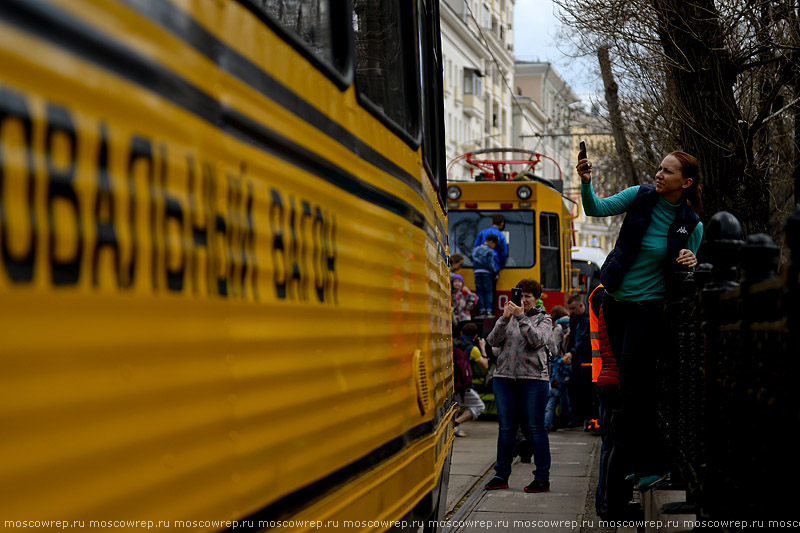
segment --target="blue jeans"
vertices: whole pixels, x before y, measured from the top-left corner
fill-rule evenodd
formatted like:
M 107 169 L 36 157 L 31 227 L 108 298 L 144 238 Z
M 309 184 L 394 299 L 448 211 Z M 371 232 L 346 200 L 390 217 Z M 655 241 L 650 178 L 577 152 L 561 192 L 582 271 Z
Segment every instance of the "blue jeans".
M 557 396 L 548 396 L 545 411 L 545 418 L 544 422 L 546 428 L 554 426 L 553 422 L 557 405 L 561 405 L 561 415 L 560 419 L 562 423 L 567 419 L 571 420 L 571 408 L 566 386 L 562 385 L 561 393 Z M 558 420 L 555 426 L 559 426 Z
M 516 440 L 517 427 L 521 427 L 532 448 L 535 467 L 534 478 L 538 480 L 549 480 L 551 460 L 548 435 L 544 425 L 544 412 L 550 383 L 542 380 L 526 379 L 515 380 L 496 376 L 492 381 L 498 415 L 499 430 L 497 448 L 497 462 L 495 466 L 496 476 L 505 480 L 509 479 Z
M 492 303 L 493 297 L 493 280 L 491 274 L 483 273 L 475 273 L 475 289 L 479 299 L 479 313 L 493 313 L 493 307 Z

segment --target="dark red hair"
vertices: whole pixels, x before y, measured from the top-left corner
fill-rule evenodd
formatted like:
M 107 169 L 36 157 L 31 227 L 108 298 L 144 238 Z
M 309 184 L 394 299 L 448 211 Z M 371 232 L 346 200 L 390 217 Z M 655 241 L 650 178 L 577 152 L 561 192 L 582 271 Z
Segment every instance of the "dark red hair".
M 669 154 L 677 159 L 681 166 L 681 170 L 683 177 L 692 179 L 692 184 L 683 192 L 683 196 L 692 208 L 698 215 L 702 213 L 702 187 L 701 183 L 702 179 L 700 172 L 699 163 L 695 157 L 685 152 L 678 150 Z

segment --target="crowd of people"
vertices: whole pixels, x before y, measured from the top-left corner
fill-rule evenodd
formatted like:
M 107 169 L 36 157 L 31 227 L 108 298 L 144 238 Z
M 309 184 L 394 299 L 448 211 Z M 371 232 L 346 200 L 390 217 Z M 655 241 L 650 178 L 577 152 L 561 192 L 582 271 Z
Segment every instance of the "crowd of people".
M 464 277 L 457 272 L 463 265 L 463 256 L 451 256 L 451 269 L 454 347 L 473 369 L 488 372 L 497 410 L 498 430 L 495 473 L 485 486 L 486 490 L 507 489 L 519 433 L 524 439 L 534 462 L 533 480 L 523 490 L 534 493 L 550 491 L 550 462 L 549 431 L 582 426 L 585 431 L 596 427 L 602 439 L 598 483 L 595 496 L 596 511 L 601 518 L 615 520 L 639 517 L 642 510 L 631 501 L 634 488 L 645 492 L 669 474 L 670 461 L 659 443 L 656 410 L 661 386 L 656 376 L 665 332 L 665 303 L 673 270 L 694 268 L 704 229 L 699 217 L 702 208 L 699 163 L 693 156 L 677 150 L 665 156 L 655 176 L 655 185 L 632 186 L 604 199 L 596 196 L 591 179 L 592 162 L 583 157 L 577 164 L 583 207 L 588 216 L 603 217 L 625 213 L 618 240 L 601 270 L 600 283 L 586 298 L 580 294 L 569 295 L 565 306 L 556 305 L 548 312 L 541 301 L 542 285 L 535 279 L 522 279 L 516 284 L 522 295 L 520 302 L 508 299 L 490 330 L 482 333 L 475 321 L 493 317 L 493 285 L 508 256 L 503 215 L 495 215 L 492 225 L 477 235 L 471 256 L 477 295 L 464 285 Z M 462 411 L 456 420 L 456 436 L 467 436 L 460 425 L 479 416 L 486 406 L 468 384 L 456 393 Z M 468 382 L 466 375 L 458 383 Z

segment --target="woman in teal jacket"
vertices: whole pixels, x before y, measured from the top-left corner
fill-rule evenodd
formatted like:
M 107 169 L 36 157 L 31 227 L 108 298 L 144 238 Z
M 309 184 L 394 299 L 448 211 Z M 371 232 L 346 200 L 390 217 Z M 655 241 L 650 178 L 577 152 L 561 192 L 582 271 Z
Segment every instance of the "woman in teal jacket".
M 680 268 L 691 268 L 697 265 L 696 253 L 702 239 L 703 227 L 698 216 L 702 209 L 699 164 L 693 156 L 677 150 L 665 157 L 655 176 L 655 184 L 630 187 L 608 198 L 599 199 L 594 192 L 591 181 L 591 162 L 586 159 L 579 160 L 577 167 L 581 182 L 582 202 L 587 215 L 600 217 L 626 213 L 615 248 L 608 257 L 601 271 L 601 280 L 606 289 L 603 310 L 610 343 L 620 368 L 620 392 L 622 403 L 622 414 L 615 422 L 615 430 L 620 439 L 620 445 L 628 448 L 634 463 L 634 475 L 640 490 L 644 490 L 668 472 L 669 464 L 665 451 L 660 447 L 657 432 L 657 405 L 660 392 L 657 370 L 660 348 L 666 344 L 664 303 L 671 271 Z

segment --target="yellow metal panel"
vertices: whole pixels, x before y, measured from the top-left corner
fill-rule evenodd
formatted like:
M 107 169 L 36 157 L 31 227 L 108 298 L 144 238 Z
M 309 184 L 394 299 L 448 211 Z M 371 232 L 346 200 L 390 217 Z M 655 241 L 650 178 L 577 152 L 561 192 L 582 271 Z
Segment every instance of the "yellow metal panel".
M 300 58 L 289 45 L 276 38 L 273 34 L 261 31 L 262 23 L 254 17 L 238 2 L 217 2 L 218 9 L 209 8 L 209 2 L 202 0 L 169 0 L 193 16 L 202 25 L 258 65 L 269 71 L 279 80 L 341 124 L 357 134 L 362 140 L 401 165 L 412 175 L 416 174 L 419 161 L 402 159 L 409 151 L 408 146 L 396 136 L 389 134 L 381 122 L 356 103 L 354 89 L 350 86 L 343 98 L 330 98 L 330 94 L 337 91 L 331 81 Z
M 198 520 L 242 518 L 352 463 L 434 417 L 452 395 L 448 280 L 441 252 L 443 215 L 425 178 L 424 197 L 374 168 L 264 97 L 218 71 L 195 52 L 111 2 L 54 2 L 62 9 L 105 32 L 283 137 L 337 163 L 347 173 L 419 209 L 433 226 L 433 237 L 400 216 L 347 192 L 303 168 L 231 136 L 161 95 L 9 24 L 0 23 L 0 62 L 13 78 L 0 80 L 0 89 L 19 98 L 30 118 L 30 139 L 23 119 L 6 117 L 0 125 L 6 216 L 0 243 L 17 259 L 34 250 L 31 282 L 16 282 L 7 268 L 0 268 L 0 320 L 4 325 L 0 394 L 1 454 L 9 459 L 0 468 L 0 510 L 10 519 L 108 520 Z M 374 474 L 373 490 L 351 503 L 368 514 L 397 519 L 434 486 L 451 441 L 440 443 L 453 411 L 445 411 L 436 436 L 422 438 Z M 237 45 L 268 68 L 275 62 L 252 43 L 282 44 L 251 22 L 234 2 L 192 3 L 193 14 L 210 18 L 219 8 L 225 16 L 221 28 L 238 22 Z M 418 349 L 428 361 L 435 409 L 424 416 L 419 412 L 411 362 Z M 401 167 L 419 172 L 419 155 L 393 141 L 387 152 Z M 360 111 L 347 125 L 365 138 L 390 138 Z M 353 94 L 319 90 L 344 110 L 353 110 Z M 320 74 L 304 67 L 293 73 L 296 89 L 313 82 Z M 53 278 L 74 260 L 75 280 L 56 285 Z M 53 194 L 55 176 L 70 173 L 63 195 Z M 394 506 L 380 508 L 388 491 L 406 495 Z M 113 228 L 116 245 L 103 240 Z M 207 241 L 198 246 L 197 230 Z
M 305 528 L 305 530 L 317 529 L 359 531 L 381 531 L 397 525 L 395 517 L 402 517 L 413 509 L 415 501 L 428 492 L 431 485 L 436 483 L 435 472 L 441 472 L 446 454 L 441 452 L 450 448 L 454 438 L 449 425 L 441 425 L 437 431 L 361 478 L 345 491 L 338 492 L 321 499 L 297 515 L 294 520 L 311 522 L 318 521 L 316 525 Z M 407 491 L 408 483 L 417 483 L 415 491 Z M 374 509 L 382 510 L 377 516 L 373 515 Z
M 94 23 L 107 25 L 119 19 L 125 31 L 132 35 L 128 43 L 132 49 L 151 57 L 233 108 L 247 110 L 249 115 L 271 126 L 289 138 L 329 157 L 364 180 L 403 196 L 420 209 L 433 209 L 431 200 L 411 194 L 409 186 L 374 168 L 362 159 L 354 157 L 336 139 L 324 134 L 310 124 L 298 120 L 293 114 L 250 86 L 246 82 L 223 71 L 207 58 L 149 20 L 113 0 L 93 0 L 89 2 L 54 0 L 60 7 Z M 350 129 L 362 140 L 403 168 L 410 176 L 414 176 L 421 164 L 418 152 L 413 151 L 377 119 L 358 104 L 353 86 L 342 92 L 324 75 L 303 58 L 288 44 L 272 33 L 264 31 L 264 24 L 237 2 L 178 1 L 176 6 L 205 25 L 207 30 L 275 78 L 338 123 Z

